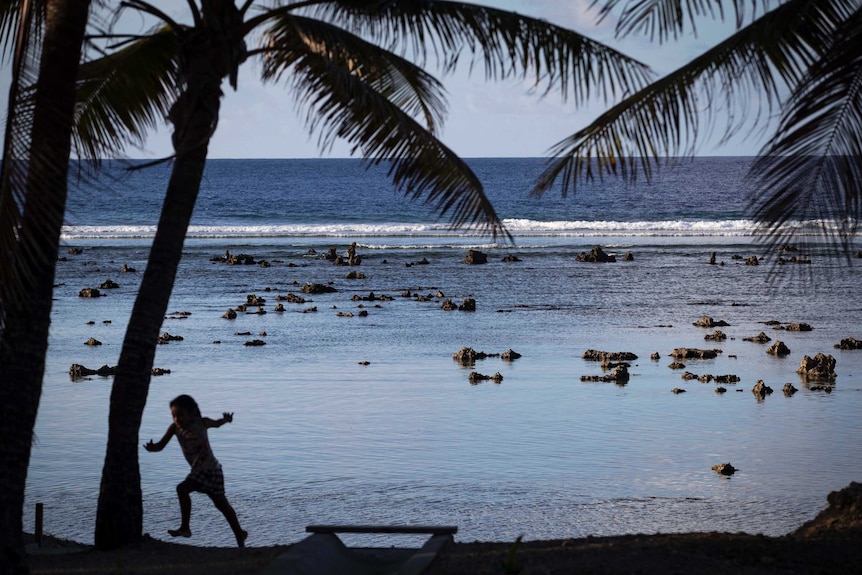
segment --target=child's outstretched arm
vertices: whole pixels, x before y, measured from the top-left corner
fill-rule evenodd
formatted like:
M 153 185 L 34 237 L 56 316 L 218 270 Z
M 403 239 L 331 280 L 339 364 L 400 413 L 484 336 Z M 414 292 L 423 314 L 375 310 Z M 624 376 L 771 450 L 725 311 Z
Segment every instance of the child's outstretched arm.
M 147 443 L 143 444 L 145 449 L 150 452 L 154 452 L 161 451 L 167 444 L 175 433 L 176 426 L 172 423 L 168 428 L 163 437 L 155 444 L 151 438 Z
M 202 418 L 203 422 L 207 428 L 219 427 L 225 424 L 233 421 L 233 412 L 224 412 L 222 418 L 215 420 L 206 417 Z

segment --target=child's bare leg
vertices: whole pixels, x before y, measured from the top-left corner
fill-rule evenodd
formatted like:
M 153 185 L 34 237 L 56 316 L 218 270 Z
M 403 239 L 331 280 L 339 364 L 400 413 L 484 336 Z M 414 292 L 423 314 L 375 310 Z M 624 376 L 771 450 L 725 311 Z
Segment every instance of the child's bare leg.
M 190 525 L 191 505 L 190 493 L 194 490 L 193 482 L 186 480 L 179 484 L 176 489 L 179 501 L 181 513 L 181 526 L 175 530 L 168 530 L 169 534 L 174 537 L 191 537 Z
M 227 520 L 235 536 L 238 547 L 243 547 L 248 533 L 242 529 L 234 509 L 232 508 L 225 495 L 209 495 L 218 510 L 222 513 Z

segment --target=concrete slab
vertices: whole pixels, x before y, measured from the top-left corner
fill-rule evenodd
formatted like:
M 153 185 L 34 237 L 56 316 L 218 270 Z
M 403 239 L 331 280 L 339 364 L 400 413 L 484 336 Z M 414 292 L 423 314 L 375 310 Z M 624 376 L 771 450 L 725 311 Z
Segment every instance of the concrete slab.
M 296 544 L 261 571 L 257 575 L 419 575 L 426 570 L 442 547 L 454 539 L 451 534 L 433 534 L 421 548 L 349 548 L 332 532 L 314 533 Z

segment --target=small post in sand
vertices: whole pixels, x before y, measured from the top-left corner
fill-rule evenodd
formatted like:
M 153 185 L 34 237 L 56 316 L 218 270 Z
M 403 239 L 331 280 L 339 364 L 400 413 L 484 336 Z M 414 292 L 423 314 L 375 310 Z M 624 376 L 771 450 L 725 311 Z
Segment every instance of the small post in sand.
M 36 503 L 35 510 L 35 527 L 34 531 L 35 541 L 38 547 L 41 547 L 42 542 L 43 526 L 43 521 L 44 503 Z

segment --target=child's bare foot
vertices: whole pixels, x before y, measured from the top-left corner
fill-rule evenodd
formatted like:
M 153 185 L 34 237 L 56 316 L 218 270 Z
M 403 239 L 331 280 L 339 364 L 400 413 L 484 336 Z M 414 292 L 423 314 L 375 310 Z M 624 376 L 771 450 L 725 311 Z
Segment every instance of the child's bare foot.
M 237 541 L 238 547 L 243 548 L 245 547 L 245 541 L 248 535 L 248 531 L 241 531 L 239 535 L 237 535 Z
M 174 530 L 168 530 L 169 535 L 173 537 L 181 537 L 188 538 L 192 536 L 190 529 L 186 528 L 181 528 Z

